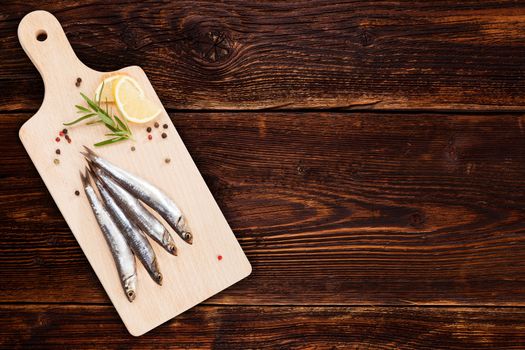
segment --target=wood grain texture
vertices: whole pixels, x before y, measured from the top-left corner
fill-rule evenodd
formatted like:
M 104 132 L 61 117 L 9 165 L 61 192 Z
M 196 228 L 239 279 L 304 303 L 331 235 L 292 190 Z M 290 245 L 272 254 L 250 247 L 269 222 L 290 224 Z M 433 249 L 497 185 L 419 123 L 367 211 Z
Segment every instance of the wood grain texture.
M 524 110 L 525 67 L 525 4 L 515 1 L 406 1 L 393 3 L 384 1 L 346 1 L 342 2 L 312 1 L 247 2 L 239 0 L 220 3 L 213 1 L 142 1 L 138 2 L 58 1 L 44 4 L 38 0 L 2 3 L 1 24 L 0 110 L 36 110 L 42 101 L 43 86 L 37 73 L 25 56 L 16 38 L 16 27 L 23 15 L 37 8 L 52 11 L 63 24 L 70 40 L 83 62 L 98 70 L 112 70 L 131 65 L 141 65 L 147 73 L 165 106 L 172 109 L 363 108 L 387 109 L 494 110 Z
M 476 349 L 522 349 L 525 345 L 525 310 L 518 308 L 489 308 L 485 310 L 466 308 L 434 308 L 404 307 L 397 308 L 381 307 L 291 307 L 199 306 L 140 338 L 133 338 L 127 334 L 111 306 L 0 305 L 0 346 L 11 349 L 28 348 L 56 348 L 60 347 L 110 349 L 118 348 L 139 349 L 154 347 L 158 349 L 320 349 Z
M 503 115 L 466 116 L 421 114 L 323 113 L 175 113 L 170 116 L 253 266 L 251 277 L 210 300 L 215 304 L 370 305 L 525 305 L 525 197 L 525 143 L 522 117 Z M 104 303 L 108 302 L 81 252 L 20 144 L 15 131 L 29 116 L 25 114 L 5 114 L 0 125 L 1 153 L 0 188 L 0 280 L 0 302 L 65 302 Z

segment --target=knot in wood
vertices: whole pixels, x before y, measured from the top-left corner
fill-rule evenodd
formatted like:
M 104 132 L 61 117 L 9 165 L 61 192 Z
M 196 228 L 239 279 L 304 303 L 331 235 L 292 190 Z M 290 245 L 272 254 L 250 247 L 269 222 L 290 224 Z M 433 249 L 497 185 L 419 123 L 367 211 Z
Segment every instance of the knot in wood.
M 420 213 L 414 213 L 409 216 L 410 225 L 416 228 L 421 227 L 425 222 L 425 217 Z
M 208 63 L 220 63 L 228 60 L 228 58 L 233 54 L 233 41 L 230 34 L 225 31 L 217 29 L 207 29 L 205 28 L 193 27 L 187 37 L 190 53 L 198 59 Z
M 359 40 L 362 46 L 366 47 L 372 45 L 374 38 L 369 29 L 367 28 L 361 28 L 358 34 Z

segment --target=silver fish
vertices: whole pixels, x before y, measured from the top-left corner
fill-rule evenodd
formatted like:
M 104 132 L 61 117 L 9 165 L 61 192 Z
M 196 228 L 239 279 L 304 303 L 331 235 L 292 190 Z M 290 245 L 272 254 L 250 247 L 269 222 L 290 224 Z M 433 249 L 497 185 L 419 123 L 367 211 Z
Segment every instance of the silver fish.
M 105 206 L 118 227 L 119 227 L 126 238 L 134 254 L 136 255 L 148 272 L 153 280 L 160 285 L 162 285 L 162 275 L 159 269 L 155 253 L 151 245 L 145 236 L 135 224 L 128 219 L 126 215 L 118 205 L 110 193 L 103 185 L 99 179 L 93 174 L 94 180 Z
M 152 238 L 171 254 L 177 255 L 177 250 L 173 239 L 168 231 L 160 221 L 154 216 L 141 204 L 139 200 L 134 197 L 99 168 L 95 168 L 94 170 L 97 177 L 111 194 L 120 207 L 142 231 Z
M 110 249 L 117 268 L 122 286 L 129 301 L 131 302 L 135 299 L 137 279 L 135 258 L 126 240 L 105 208 L 98 198 L 88 178 L 88 171 L 84 174 L 80 173 L 83 186 L 85 192 L 94 214 L 104 236 Z
M 86 152 L 81 152 L 88 160 L 109 175 L 130 193 L 159 213 L 185 242 L 192 244 L 193 236 L 188 227 L 181 211 L 175 203 L 162 191 L 153 185 L 143 179 L 128 172 L 116 166 L 100 157 L 85 145 Z

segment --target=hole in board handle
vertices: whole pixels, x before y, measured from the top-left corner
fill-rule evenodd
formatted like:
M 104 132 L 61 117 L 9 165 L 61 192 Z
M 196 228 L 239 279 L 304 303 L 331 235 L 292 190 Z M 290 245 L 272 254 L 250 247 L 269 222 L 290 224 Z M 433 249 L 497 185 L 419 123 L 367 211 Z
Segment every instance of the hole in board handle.
M 47 38 L 47 32 L 45 30 L 41 30 L 36 33 L 36 39 L 41 42 L 45 41 Z

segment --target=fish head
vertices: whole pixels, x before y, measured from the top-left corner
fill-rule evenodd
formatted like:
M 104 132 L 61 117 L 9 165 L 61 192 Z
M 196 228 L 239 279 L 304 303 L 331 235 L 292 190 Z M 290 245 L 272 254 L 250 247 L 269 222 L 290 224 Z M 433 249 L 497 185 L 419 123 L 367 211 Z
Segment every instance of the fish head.
M 177 230 L 184 241 L 190 244 L 194 243 L 193 242 L 193 236 L 183 216 L 181 216 L 178 221 L 176 227 Z
M 163 243 L 166 248 L 171 254 L 176 256 L 177 254 L 177 249 L 175 243 L 168 230 L 164 229 L 163 238 L 162 237 Z
M 124 289 L 129 302 L 131 302 L 135 299 L 136 295 L 136 290 L 137 278 L 136 273 L 128 278 L 124 281 Z

